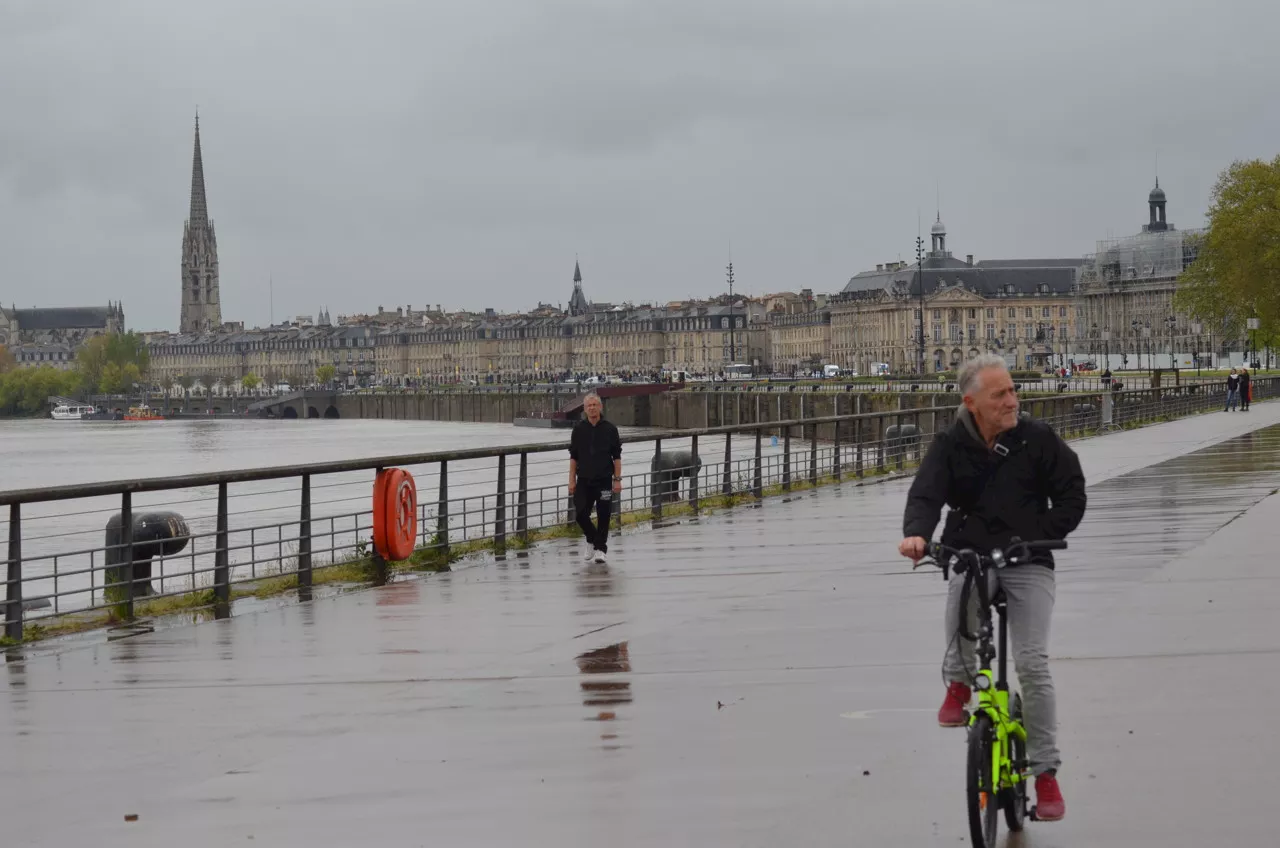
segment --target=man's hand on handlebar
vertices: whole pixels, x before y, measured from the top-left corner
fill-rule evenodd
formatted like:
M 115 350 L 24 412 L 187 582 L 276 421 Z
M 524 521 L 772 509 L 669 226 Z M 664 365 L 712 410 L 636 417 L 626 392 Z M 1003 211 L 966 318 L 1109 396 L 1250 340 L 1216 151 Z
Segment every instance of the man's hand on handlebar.
M 913 560 L 913 563 L 918 564 L 921 559 L 926 556 L 928 544 L 924 537 L 905 537 L 901 542 L 898 549 L 900 554 L 905 557 Z

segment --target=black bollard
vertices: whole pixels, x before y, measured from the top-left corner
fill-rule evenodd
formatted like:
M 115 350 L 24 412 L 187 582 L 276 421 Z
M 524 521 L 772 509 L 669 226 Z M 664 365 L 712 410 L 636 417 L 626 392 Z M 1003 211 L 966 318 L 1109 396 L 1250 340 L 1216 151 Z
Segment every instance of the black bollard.
M 680 500 L 680 491 L 679 480 L 683 477 L 691 478 L 700 472 L 702 460 L 688 450 L 677 450 L 655 453 L 651 463 L 651 504 L 676 502 Z
M 105 579 L 108 586 L 108 600 L 123 600 L 128 598 L 128 582 L 133 582 L 133 598 L 149 596 L 156 594 L 151 582 L 151 558 L 157 556 L 169 556 L 180 552 L 186 547 L 190 532 L 184 517 L 175 512 L 165 511 L 133 514 L 133 560 L 132 575 L 126 574 L 122 544 L 121 514 L 117 513 L 110 518 L 106 527 Z

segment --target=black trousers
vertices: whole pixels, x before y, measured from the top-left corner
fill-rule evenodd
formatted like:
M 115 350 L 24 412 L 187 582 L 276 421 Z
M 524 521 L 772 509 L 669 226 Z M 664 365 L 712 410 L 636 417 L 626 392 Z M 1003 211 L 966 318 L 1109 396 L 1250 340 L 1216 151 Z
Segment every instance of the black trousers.
M 1241 410 L 1249 410 L 1249 386 L 1245 385 L 1242 385 L 1240 391 Z
M 588 481 L 579 479 L 576 484 L 574 495 L 574 504 L 577 523 L 582 528 L 585 539 L 601 552 L 607 552 L 607 540 L 610 520 L 613 509 L 613 500 L 612 481 L 607 479 L 602 481 Z M 593 506 L 596 511 L 598 519 L 593 525 L 591 514 Z

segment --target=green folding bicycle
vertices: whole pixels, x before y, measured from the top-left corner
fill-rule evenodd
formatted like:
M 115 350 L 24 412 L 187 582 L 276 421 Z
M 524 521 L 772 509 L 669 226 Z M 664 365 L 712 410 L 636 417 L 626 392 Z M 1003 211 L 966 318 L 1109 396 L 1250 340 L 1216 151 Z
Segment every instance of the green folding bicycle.
M 1007 677 L 1007 630 L 1005 597 L 1002 589 L 989 596 L 989 570 L 1017 564 L 1033 552 L 1067 549 L 1066 540 L 1022 542 L 1015 539 L 1008 547 L 985 554 L 969 549 L 957 549 L 933 542 L 928 547 L 928 554 L 940 567 L 966 575 L 961 591 L 960 622 L 957 637 L 976 642 L 980 668 L 972 684 L 979 701 L 970 718 L 967 740 L 966 782 L 967 809 L 972 841 L 975 848 L 995 847 L 1001 810 L 1010 831 L 1021 831 L 1027 818 L 1035 819 L 1035 809 L 1028 806 L 1029 767 L 1021 695 L 1010 692 Z M 967 632 L 967 610 L 970 594 L 977 591 L 977 634 Z M 992 606 L 998 615 L 998 627 L 992 628 Z M 993 674 L 991 660 L 998 659 L 997 670 Z

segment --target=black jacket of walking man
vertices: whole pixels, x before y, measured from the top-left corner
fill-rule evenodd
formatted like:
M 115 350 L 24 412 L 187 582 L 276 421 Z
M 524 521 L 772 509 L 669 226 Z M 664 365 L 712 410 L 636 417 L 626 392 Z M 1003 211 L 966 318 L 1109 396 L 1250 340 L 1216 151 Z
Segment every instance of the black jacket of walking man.
M 585 417 L 576 424 L 572 431 L 570 446 L 569 492 L 573 496 L 576 519 L 592 549 L 587 555 L 602 564 L 605 560 L 609 523 L 613 508 L 613 496 L 621 491 L 621 440 L 617 427 L 602 417 L 602 404 L 600 398 L 593 393 L 587 396 L 584 402 Z M 591 514 L 594 505 L 597 513 L 597 523 L 593 524 Z

